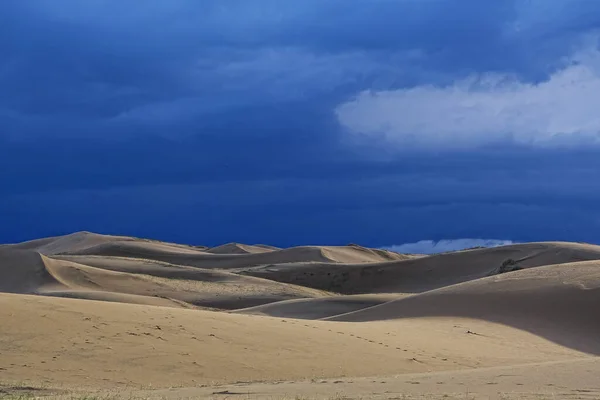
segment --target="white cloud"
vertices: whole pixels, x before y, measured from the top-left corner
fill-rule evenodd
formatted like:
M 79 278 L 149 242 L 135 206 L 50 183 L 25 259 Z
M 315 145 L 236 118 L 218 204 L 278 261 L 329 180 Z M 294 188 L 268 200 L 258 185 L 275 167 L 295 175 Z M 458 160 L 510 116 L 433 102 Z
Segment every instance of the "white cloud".
M 524 83 L 510 76 L 490 74 L 472 77 L 455 82 L 452 86 L 440 87 L 428 85 L 405 89 L 375 92 L 369 91 L 361 93 L 354 99 L 337 107 L 336 112 L 339 122 L 352 133 L 383 138 L 388 142 L 402 146 L 457 148 L 469 148 L 509 141 L 519 144 L 542 146 L 573 146 L 600 142 L 600 52 L 594 47 L 575 55 L 564 68 L 554 73 L 545 81 L 537 83 Z
M 416 254 L 433 254 L 445 252 L 462 250 L 477 247 L 495 247 L 513 244 L 512 240 L 482 239 L 452 239 L 436 241 L 428 240 L 424 240 L 414 243 L 407 243 L 399 245 L 395 245 L 386 247 L 383 249 L 394 251 L 399 253 Z

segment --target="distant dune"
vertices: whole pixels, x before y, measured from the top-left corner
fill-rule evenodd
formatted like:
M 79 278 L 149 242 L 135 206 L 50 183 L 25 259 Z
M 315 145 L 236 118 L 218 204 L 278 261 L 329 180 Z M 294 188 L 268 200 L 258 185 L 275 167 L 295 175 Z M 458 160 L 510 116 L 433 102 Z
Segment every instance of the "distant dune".
M 63 252 L 76 251 L 96 246 L 101 244 L 122 241 L 136 241 L 132 237 L 104 235 L 87 232 L 78 232 L 69 235 L 40 239 L 34 240 L 12 245 L 10 245 L 13 249 L 28 250 L 33 250 L 47 255 L 58 254 Z
M 244 254 L 263 253 L 280 250 L 281 249 L 275 248 L 271 248 L 264 246 L 257 246 L 247 245 L 235 243 L 231 243 L 207 249 L 205 252 L 215 254 Z
M 282 264 L 296 262 L 356 263 L 369 263 L 410 258 L 390 251 L 369 249 L 358 246 L 305 246 L 286 249 L 273 248 L 263 245 L 252 246 L 237 244 L 228 244 L 209 249 L 126 237 L 117 237 L 93 234 L 88 232 L 79 232 L 72 235 L 17 244 L 10 246 L 16 249 L 25 249 L 37 251 L 48 256 L 61 255 L 90 255 L 133 258 L 159 261 L 174 264 L 210 269 L 214 268 L 223 269 L 243 268 L 268 264 Z
M 425 256 L 407 255 L 359 246 L 309 246 L 281 249 L 264 245 L 226 244 L 215 247 L 193 246 L 129 237 L 80 233 L 0 246 L 0 393 L 20 394 L 13 382 L 72 390 L 92 391 L 122 388 L 124 397 L 143 386 L 154 390 L 135 393 L 158 398 L 210 397 L 215 393 L 235 393 L 235 385 L 247 381 L 247 398 L 261 398 L 260 393 L 284 397 L 290 387 L 308 397 L 332 392 L 333 381 L 352 392 L 351 382 L 363 382 L 354 389 L 367 399 L 383 388 L 411 392 L 409 381 L 423 382 L 423 393 L 443 393 L 443 387 L 456 391 L 457 379 L 478 393 L 489 393 L 493 368 L 518 369 L 521 377 L 504 379 L 499 387 L 547 393 L 540 381 L 550 377 L 562 383 L 561 399 L 571 384 L 594 394 L 593 370 L 600 372 L 600 320 L 600 246 L 558 242 L 530 243 Z M 581 372 L 567 376 L 560 372 L 567 366 Z M 386 384 L 390 375 L 400 376 L 395 387 Z M 174 386 L 184 388 L 167 392 L 155 389 Z
M 584 244 L 554 242 L 521 244 L 485 249 L 479 249 L 440 254 L 426 257 L 410 258 L 393 262 L 378 262 L 366 264 L 343 263 L 339 264 L 321 263 L 290 263 L 283 265 L 269 265 L 249 268 L 239 271 L 244 274 L 289 283 L 347 294 L 368 293 L 418 293 L 489 276 L 497 271 L 506 260 L 513 260 L 519 268 L 528 268 L 546 265 L 600 259 L 600 246 Z

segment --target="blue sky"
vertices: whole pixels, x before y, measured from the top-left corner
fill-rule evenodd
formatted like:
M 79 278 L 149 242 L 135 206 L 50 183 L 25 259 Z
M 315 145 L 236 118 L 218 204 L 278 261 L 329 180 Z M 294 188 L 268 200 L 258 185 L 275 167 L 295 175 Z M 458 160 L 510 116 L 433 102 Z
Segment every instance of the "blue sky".
M 301 2 L 274 0 L 127 0 L 2 0 L 0 10 L 0 243 L 85 230 L 211 245 L 231 241 L 279 245 L 360 243 L 371 247 L 469 238 L 522 241 L 557 240 L 600 242 L 600 113 L 600 2 L 593 0 L 305 0 Z

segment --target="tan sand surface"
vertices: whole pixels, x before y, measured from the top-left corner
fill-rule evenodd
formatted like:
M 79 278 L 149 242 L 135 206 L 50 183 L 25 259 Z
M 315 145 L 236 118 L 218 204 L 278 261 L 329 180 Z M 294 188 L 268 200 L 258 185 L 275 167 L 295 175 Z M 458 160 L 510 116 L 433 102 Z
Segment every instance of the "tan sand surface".
M 126 237 L 79 233 L 0 247 L 0 396 L 55 395 L 73 399 L 90 394 L 126 398 L 295 398 L 541 398 L 597 398 L 600 394 L 600 246 L 559 242 L 533 243 L 417 257 L 357 246 L 313 246 L 279 249 L 263 245 L 226 244 L 213 249 Z
M 595 400 L 600 398 L 600 385 L 597 380 L 600 375 L 600 358 L 584 358 L 563 361 L 528 364 L 517 366 L 482 368 L 439 372 L 356 378 L 317 380 L 298 382 L 256 383 L 246 383 L 198 388 L 178 388 L 149 391 L 134 391 L 125 395 L 154 399 L 183 399 L 200 398 L 219 399 L 232 398 L 255 399 L 351 399 L 442 400 L 471 400 L 475 399 L 498 400 L 533 400 L 586 399 Z
M 556 344 L 530 333 L 482 321 L 462 319 L 409 319 L 397 322 L 351 323 L 291 320 L 205 311 L 11 294 L 1 294 L 0 299 L 0 317 L 3 322 L 1 367 L 3 380 L 24 381 L 34 384 L 58 382 L 68 386 L 102 387 L 125 386 L 182 386 L 249 381 L 293 380 L 334 377 L 349 377 L 435 371 L 561 360 L 585 357 L 583 353 Z

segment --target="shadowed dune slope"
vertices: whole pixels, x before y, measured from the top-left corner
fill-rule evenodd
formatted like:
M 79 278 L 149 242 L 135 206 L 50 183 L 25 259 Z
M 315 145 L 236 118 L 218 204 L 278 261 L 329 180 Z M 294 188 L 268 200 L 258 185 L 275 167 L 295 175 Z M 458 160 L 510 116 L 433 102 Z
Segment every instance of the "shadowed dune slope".
M 17 293 L 33 293 L 44 287 L 50 286 L 55 287 L 62 286 L 60 282 L 52 275 L 48 272 L 40 254 L 33 251 L 19 250 L 15 250 L 11 248 L 0 248 L 0 292 Z
M 253 276 L 346 294 L 367 293 L 417 293 L 435 289 L 488 276 L 496 271 L 506 260 L 513 259 L 519 268 L 528 268 L 546 265 L 600 259 L 600 246 L 584 244 L 556 242 L 545 242 L 512 245 L 501 247 L 454 252 L 393 262 L 364 264 L 293 263 L 282 265 L 269 265 L 239 270 L 240 273 Z
M 349 321 L 356 322 L 375 321 L 422 317 L 461 317 L 481 319 L 511 326 L 531 332 L 563 345 L 600 356 L 600 320 L 599 316 L 600 294 L 600 261 L 595 261 L 581 262 L 547 266 L 508 273 L 464 283 L 412 296 L 369 308 L 329 318 L 332 321 Z

